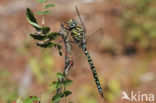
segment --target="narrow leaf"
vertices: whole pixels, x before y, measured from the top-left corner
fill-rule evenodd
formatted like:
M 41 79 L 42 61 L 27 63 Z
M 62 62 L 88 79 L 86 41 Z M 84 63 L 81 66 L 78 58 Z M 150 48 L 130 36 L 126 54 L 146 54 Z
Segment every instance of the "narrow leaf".
M 36 0 L 40 3 L 45 3 L 47 1 L 45 0 Z
M 62 46 L 58 44 L 57 43 L 57 48 L 59 51 L 59 55 L 62 56 L 62 54 L 61 50 Z
M 45 34 L 49 33 L 50 29 L 50 27 L 42 27 L 42 33 Z
M 64 95 L 63 93 L 59 93 L 59 94 L 54 95 L 52 99 L 53 102 L 57 102 L 58 101 L 65 96 Z
M 47 37 L 44 35 L 32 34 L 29 35 L 34 39 L 39 40 L 43 40 Z
M 26 16 L 27 20 L 36 30 L 40 30 L 40 28 L 41 28 L 37 22 L 36 18 L 35 18 L 33 13 L 28 7 L 26 11 Z
M 57 45 L 58 50 L 61 50 L 62 46 L 61 45 Z
M 51 82 L 49 86 L 54 86 L 55 88 L 59 88 L 61 85 L 62 84 L 57 81 L 53 81 L 52 84 Z
M 62 56 L 62 52 L 60 51 L 59 50 L 59 55 Z
M 47 10 L 43 12 L 43 15 L 47 15 L 51 12 L 48 10 Z
M 65 91 L 64 92 L 64 93 L 66 97 L 72 94 L 72 92 L 67 90 Z
M 37 45 L 38 46 L 42 47 L 43 48 L 49 48 L 53 46 L 53 43 L 49 42 L 42 43 L 38 42 Z
M 64 82 L 64 86 L 66 87 L 72 84 L 74 82 L 72 80 L 68 79 L 67 78 Z
M 52 32 L 48 34 L 48 38 L 51 40 L 55 40 L 60 34 L 56 32 Z
M 57 73 L 58 78 L 64 78 L 64 74 L 60 73 Z
M 52 7 L 56 6 L 54 5 L 56 4 L 47 4 L 44 8 L 46 9 Z
M 43 15 L 43 12 L 41 11 L 37 11 L 36 14 L 39 15 Z
M 35 96 L 32 96 L 25 98 L 23 102 L 24 103 L 34 103 L 34 102 L 38 103 L 39 102 L 39 98 Z

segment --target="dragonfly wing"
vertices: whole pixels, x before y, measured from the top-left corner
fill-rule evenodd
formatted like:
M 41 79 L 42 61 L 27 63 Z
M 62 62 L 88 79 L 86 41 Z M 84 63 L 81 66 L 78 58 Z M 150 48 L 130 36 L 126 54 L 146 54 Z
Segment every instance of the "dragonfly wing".
M 98 50 L 99 50 L 100 46 L 100 44 L 101 44 L 104 37 L 104 30 L 100 28 L 100 29 L 91 34 L 86 36 L 87 42 L 87 46 L 89 49 Z
M 87 45 L 89 46 L 86 46 L 90 48 L 88 49 L 98 50 L 99 46 L 100 48 L 99 44 L 101 43 L 104 36 L 104 30 L 102 29 L 100 29 L 95 32 L 91 34 L 86 36 L 87 41 Z M 78 44 L 74 41 L 70 41 L 71 45 L 72 44 L 73 55 L 74 59 L 75 57 L 78 58 L 76 57 L 81 58 L 82 58 L 83 54 L 81 49 L 79 48 Z

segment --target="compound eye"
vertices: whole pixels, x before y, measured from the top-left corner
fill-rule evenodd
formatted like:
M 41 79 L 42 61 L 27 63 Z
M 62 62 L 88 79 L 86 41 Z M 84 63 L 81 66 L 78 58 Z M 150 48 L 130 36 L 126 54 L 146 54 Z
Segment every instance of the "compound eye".
M 72 26 L 76 26 L 75 22 L 74 24 L 73 22 Z
M 77 25 L 77 22 L 75 22 L 74 25 Z

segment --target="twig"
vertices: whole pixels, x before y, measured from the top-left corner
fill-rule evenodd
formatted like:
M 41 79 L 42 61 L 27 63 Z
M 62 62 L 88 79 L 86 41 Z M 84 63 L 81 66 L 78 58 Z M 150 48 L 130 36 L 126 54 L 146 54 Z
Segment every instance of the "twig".
M 71 57 L 71 53 L 72 55 L 71 51 L 71 47 L 68 36 L 69 32 L 67 31 L 65 31 L 63 23 L 61 23 L 60 34 L 62 37 L 65 47 L 65 53 L 66 51 L 65 56 L 65 64 L 64 71 L 65 75 L 68 75 L 69 70 L 73 65 L 73 61 Z
M 66 51 L 65 56 L 65 65 L 63 73 L 64 75 L 65 73 L 66 77 L 69 75 L 69 71 L 70 69 L 73 65 L 73 61 L 71 57 L 71 53 L 72 55 L 71 51 L 71 47 L 68 36 L 69 32 L 65 30 L 63 23 L 61 23 L 60 30 L 59 34 L 60 34 L 63 40 L 65 47 L 65 53 Z M 61 87 L 57 89 L 57 94 L 58 94 L 62 92 L 62 89 L 64 89 L 62 86 Z M 67 78 L 64 78 L 62 79 L 58 78 L 59 83 L 60 82 L 65 81 L 63 80 Z M 60 103 L 60 101 L 56 102 L 54 103 Z

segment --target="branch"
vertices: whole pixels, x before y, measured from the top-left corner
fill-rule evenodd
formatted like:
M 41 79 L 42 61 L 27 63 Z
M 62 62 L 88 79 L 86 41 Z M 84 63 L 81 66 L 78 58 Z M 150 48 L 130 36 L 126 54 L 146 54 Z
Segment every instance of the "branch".
M 60 82 L 64 81 L 67 77 L 69 75 L 69 71 L 70 69 L 73 65 L 73 61 L 71 57 L 72 53 L 71 51 L 71 47 L 68 36 L 69 32 L 70 31 L 65 30 L 63 23 L 61 23 L 60 30 L 59 34 L 60 34 L 63 40 L 65 47 L 65 65 L 63 73 L 64 74 L 66 75 L 66 78 L 60 79 L 59 77 L 58 80 Z M 61 87 L 57 89 L 57 94 L 61 93 L 62 91 L 62 87 L 63 89 L 62 85 Z M 54 103 L 60 103 L 60 101 L 56 102 Z
M 63 40 L 65 47 L 65 63 L 64 72 L 67 76 L 69 71 L 69 70 L 73 65 L 73 61 L 71 57 L 72 56 L 71 47 L 68 36 L 69 32 L 65 30 L 63 23 L 61 23 L 60 32 L 59 32 Z

